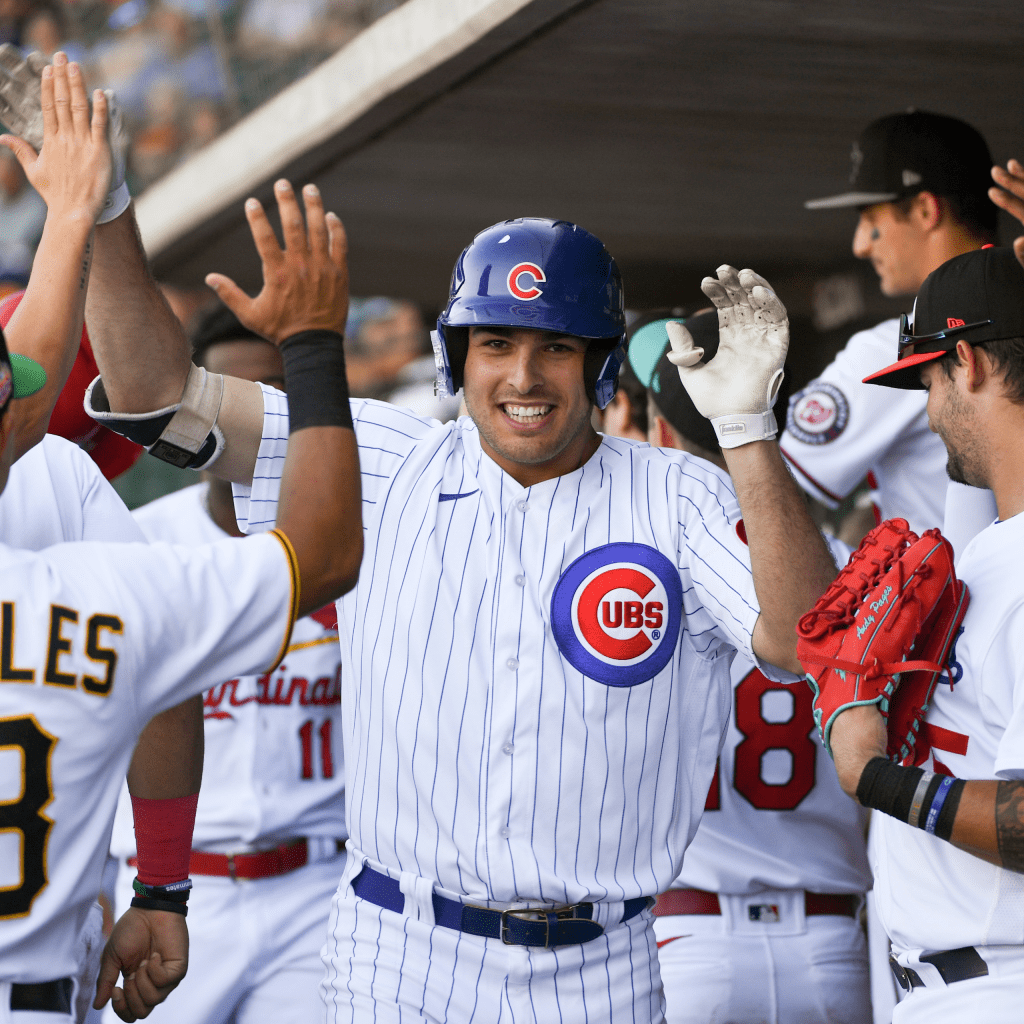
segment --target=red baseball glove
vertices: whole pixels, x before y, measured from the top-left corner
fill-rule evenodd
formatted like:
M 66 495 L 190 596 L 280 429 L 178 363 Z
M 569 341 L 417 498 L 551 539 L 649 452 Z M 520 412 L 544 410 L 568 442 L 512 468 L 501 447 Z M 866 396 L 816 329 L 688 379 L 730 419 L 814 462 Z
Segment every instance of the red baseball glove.
M 872 530 L 816 605 L 798 623 L 797 653 L 814 693 L 814 716 L 830 754 L 830 730 L 837 716 L 849 706 L 875 703 L 887 719 L 888 755 L 893 761 L 913 763 L 917 735 L 968 606 L 968 587 L 955 577 L 952 548 L 936 528 L 918 538 L 903 519 L 891 519 Z

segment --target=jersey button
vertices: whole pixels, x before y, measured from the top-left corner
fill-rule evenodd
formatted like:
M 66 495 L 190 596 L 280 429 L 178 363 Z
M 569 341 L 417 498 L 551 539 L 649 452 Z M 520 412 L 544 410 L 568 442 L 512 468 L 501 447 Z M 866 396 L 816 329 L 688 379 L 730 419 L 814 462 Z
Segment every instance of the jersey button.
M 517 503 L 517 507 L 520 512 L 524 512 L 528 510 L 529 504 L 525 501 L 520 501 Z
M 516 670 L 519 665 L 518 659 L 514 658 L 509 658 L 507 661 L 507 667 L 511 670 Z
M 499 833 L 500 837 L 506 839 L 510 837 L 511 833 L 511 829 L 507 827 L 501 828 Z
M 502 752 L 506 755 L 512 755 L 514 748 L 513 742 L 506 742 L 502 748 Z
M 524 575 L 519 575 L 515 577 L 515 582 L 519 587 L 525 586 L 526 579 Z

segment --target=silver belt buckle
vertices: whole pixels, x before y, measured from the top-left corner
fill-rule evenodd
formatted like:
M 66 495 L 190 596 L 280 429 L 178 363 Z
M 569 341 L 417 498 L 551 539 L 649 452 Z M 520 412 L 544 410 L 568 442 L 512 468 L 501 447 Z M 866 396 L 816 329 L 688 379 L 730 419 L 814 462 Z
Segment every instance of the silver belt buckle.
M 580 904 L 557 908 L 552 908 L 547 911 L 537 908 L 523 908 L 506 910 L 501 913 L 501 929 L 500 933 L 502 943 L 508 945 L 521 945 L 506 938 L 507 930 L 507 918 L 512 917 L 526 921 L 543 922 L 545 926 L 544 948 L 550 948 L 551 935 L 550 931 L 552 915 L 556 920 L 576 919 Z

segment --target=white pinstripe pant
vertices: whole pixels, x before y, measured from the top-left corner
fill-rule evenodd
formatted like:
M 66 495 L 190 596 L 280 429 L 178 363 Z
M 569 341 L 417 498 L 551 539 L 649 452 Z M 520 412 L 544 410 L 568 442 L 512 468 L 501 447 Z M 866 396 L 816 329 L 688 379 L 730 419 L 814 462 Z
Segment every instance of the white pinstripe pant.
M 665 1018 L 652 915 L 646 910 L 627 922 L 610 926 L 602 936 L 586 944 L 563 946 L 551 950 L 505 945 L 499 940 L 470 935 L 385 909 L 354 896 L 345 879 L 333 899 L 327 941 L 321 954 L 327 971 L 321 985 L 329 1024 L 429 1022 L 433 1024 L 592 1024 L 629 1022 L 661 1024 Z

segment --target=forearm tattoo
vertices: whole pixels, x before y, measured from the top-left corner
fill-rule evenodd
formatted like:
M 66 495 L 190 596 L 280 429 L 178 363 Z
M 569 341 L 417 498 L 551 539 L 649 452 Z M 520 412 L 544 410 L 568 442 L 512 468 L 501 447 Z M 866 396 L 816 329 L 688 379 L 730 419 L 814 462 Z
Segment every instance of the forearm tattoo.
M 89 272 L 91 263 L 93 243 L 91 237 L 86 245 L 85 253 L 82 266 L 80 278 L 80 290 L 85 290 L 88 282 Z
M 996 803 L 996 828 L 998 848 L 1002 863 L 1006 869 L 1024 873 L 1024 783 L 1013 781 L 1000 781 L 997 786 Z

